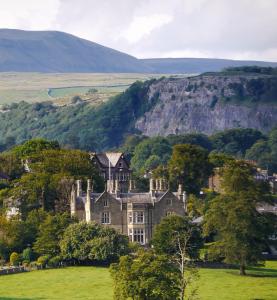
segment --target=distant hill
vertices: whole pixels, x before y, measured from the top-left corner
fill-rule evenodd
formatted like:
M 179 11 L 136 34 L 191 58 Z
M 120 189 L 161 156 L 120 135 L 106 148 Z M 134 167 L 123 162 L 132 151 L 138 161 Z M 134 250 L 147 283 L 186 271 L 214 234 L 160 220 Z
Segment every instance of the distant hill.
M 90 41 L 79 38 L 70 34 L 54 31 L 28 31 L 8 29 L 0 29 L 0 72 L 12 71 L 21 72 L 113 72 L 117 73 L 122 72 L 138 72 L 143 73 L 150 72 L 149 68 L 136 58 L 118 51 L 111 49 Z
M 226 59 L 199 58 L 198 58 L 155 58 L 151 59 L 142 59 L 141 61 L 145 63 L 148 67 L 152 69 L 152 72 L 157 73 L 171 74 L 194 73 L 200 73 L 213 71 L 214 72 L 219 71 L 225 68 L 232 67 L 236 67 L 248 65 L 254 65 L 264 67 L 270 66 L 273 67 L 277 67 L 277 62 L 251 61 L 232 60 Z
M 74 36 L 70 34 L 56 31 L 27 31 L 11 29 L 0 29 L 0 72 L 58 72 L 63 73 L 67 72 L 72 73 L 76 72 L 107 73 L 161 73 L 165 74 L 200 73 L 210 71 L 218 71 L 223 68 L 240 66 L 245 65 L 270 66 L 277 66 L 277 63 L 253 61 L 240 61 L 220 59 L 188 58 L 168 58 L 138 59 L 132 56 L 81 38 Z

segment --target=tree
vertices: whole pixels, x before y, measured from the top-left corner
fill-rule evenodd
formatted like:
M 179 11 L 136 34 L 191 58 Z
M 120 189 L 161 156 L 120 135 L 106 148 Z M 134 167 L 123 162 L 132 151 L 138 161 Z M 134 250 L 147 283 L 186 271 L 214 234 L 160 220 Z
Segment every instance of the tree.
M 251 165 L 243 161 L 231 161 L 223 169 L 222 181 L 223 193 L 212 200 L 205 216 L 204 232 L 207 236 L 212 233 L 216 235 L 215 241 L 210 249 L 210 257 L 223 257 L 225 262 L 239 264 L 240 268 L 240 274 L 245 276 L 245 270 L 247 265 L 256 263 L 261 257 L 262 251 L 267 243 L 269 237 L 276 229 L 276 215 L 265 213 L 258 213 L 257 206 L 262 203 L 271 203 L 271 198 L 269 194 L 269 188 L 267 184 L 263 182 L 257 182 L 254 178 L 254 171 Z
M 153 250 L 141 250 L 134 256 L 122 256 L 118 264 L 111 265 L 110 269 L 114 284 L 114 299 L 117 300 L 133 299 L 142 300 L 174 300 L 178 298 L 180 292 L 179 287 L 179 272 L 175 264 L 170 261 L 166 255 L 157 255 Z
M 239 157 L 243 157 L 247 149 L 251 148 L 253 144 L 260 140 L 266 139 L 261 132 L 257 130 L 249 128 L 244 129 L 240 128 L 238 129 L 231 129 L 227 130 L 217 133 L 210 137 L 210 138 L 214 145 L 215 150 L 219 152 L 223 152 L 227 154 L 232 155 Z
M 71 218 L 68 213 L 64 213 L 60 214 L 59 213 L 54 215 L 49 214 L 39 228 L 38 236 L 34 244 L 33 248 L 35 252 L 41 255 L 48 255 L 55 256 L 60 253 L 59 241 L 61 240 L 63 233 L 70 224 L 76 221 L 75 219 Z
M 203 244 L 200 228 L 196 225 L 192 223 L 192 219 L 188 217 L 174 216 L 170 216 L 163 219 L 160 224 L 156 226 L 153 237 L 152 242 L 151 242 L 158 254 L 166 254 L 172 262 L 177 264 L 179 272 L 180 299 L 184 299 L 186 288 L 196 277 L 196 269 L 191 266 L 193 266 L 192 261 L 198 257 L 200 248 Z
M 80 263 L 88 263 L 94 261 L 105 263 L 108 263 L 112 261 L 117 261 L 121 255 L 127 254 L 129 250 L 128 245 L 128 238 L 125 236 L 120 234 L 115 230 L 110 228 L 106 228 L 92 222 L 89 223 L 85 222 L 80 222 L 69 226 L 65 231 L 62 239 L 60 243 L 61 253 L 64 259 L 69 260 L 74 260 Z
M 208 157 L 208 152 L 202 148 L 198 146 L 187 144 L 174 145 L 172 157 L 169 162 L 169 174 L 171 183 L 176 186 L 178 184 L 183 184 L 184 190 L 188 193 L 199 194 L 201 187 L 203 187 L 212 171 L 212 166 L 209 162 Z
M 16 154 L 18 157 L 23 158 L 29 157 L 30 155 L 37 154 L 44 150 L 49 149 L 59 149 L 60 147 L 57 141 L 50 141 L 40 138 L 36 138 L 38 139 L 33 139 L 28 141 L 21 145 L 17 146 L 16 146 L 12 149 L 12 153 Z

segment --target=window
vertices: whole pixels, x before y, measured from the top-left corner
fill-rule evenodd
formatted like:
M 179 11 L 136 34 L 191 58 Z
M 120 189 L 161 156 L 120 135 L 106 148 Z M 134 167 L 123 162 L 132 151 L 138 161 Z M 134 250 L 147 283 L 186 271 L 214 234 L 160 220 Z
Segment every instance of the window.
M 172 205 L 172 199 L 167 199 L 166 202 L 167 205 Z
M 135 212 L 135 223 L 144 223 L 144 214 L 141 210 L 141 212 Z
M 144 222 L 144 212 L 142 211 L 139 211 L 135 212 L 129 212 L 128 215 L 128 219 L 129 223 L 139 224 L 143 224 Z
M 104 199 L 103 204 L 104 207 L 108 207 L 109 206 L 108 203 L 108 199 Z
M 111 223 L 110 212 L 103 212 L 102 215 L 101 223 L 104 224 L 109 224 Z
M 144 230 L 142 229 L 137 228 L 133 230 L 133 241 L 136 242 L 141 243 L 139 244 L 144 244 Z
M 171 211 L 167 211 L 166 214 L 166 216 L 170 216 L 175 215 L 175 213 Z

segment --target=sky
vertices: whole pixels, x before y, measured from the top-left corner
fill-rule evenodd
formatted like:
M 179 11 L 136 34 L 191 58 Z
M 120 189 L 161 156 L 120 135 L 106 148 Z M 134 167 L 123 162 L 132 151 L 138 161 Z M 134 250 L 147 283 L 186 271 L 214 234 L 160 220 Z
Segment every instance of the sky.
M 0 28 L 12 28 L 28 30 L 57 30 L 67 32 L 109 47 L 113 48 L 140 58 L 163 57 L 202 57 L 277 61 L 277 0 L 0 0 Z

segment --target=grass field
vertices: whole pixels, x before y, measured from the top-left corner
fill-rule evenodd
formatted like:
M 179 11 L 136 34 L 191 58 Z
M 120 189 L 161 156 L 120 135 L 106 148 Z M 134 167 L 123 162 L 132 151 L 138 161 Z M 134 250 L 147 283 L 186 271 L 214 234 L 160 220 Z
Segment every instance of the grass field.
M 71 267 L 63 269 L 55 269 L 3 276 L 0 277 L 0 300 L 17 300 L 15 299 L 28 300 L 63 299 L 77 299 L 112 300 L 112 283 L 108 269 L 104 268 L 90 267 Z M 248 271 L 249 276 L 243 277 L 239 276 L 237 270 L 215 269 L 200 269 L 200 278 L 198 283 L 199 289 L 199 299 L 208 300 L 277 300 L 277 261 L 272 262 L 267 262 L 266 266 L 262 268 L 253 268 Z
M 110 97 L 115 95 L 125 90 L 130 85 L 137 80 L 146 80 L 155 77 L 160 77 L 163 75 L 112 73 L 40 73 L 4 73 L 0 73 L 0 104 L 5 104 L 13 102 L 18 102 L 23 100 L 29 102 L 53 101 L 61 105 L 68 103 L 73 95 L 78 95 L 87 100 L 94 102 L 104 101 Z M 92 97 L 88 97 L 86 94 L 89 89 L 94 87 L 97 89 L 97 93 Z

